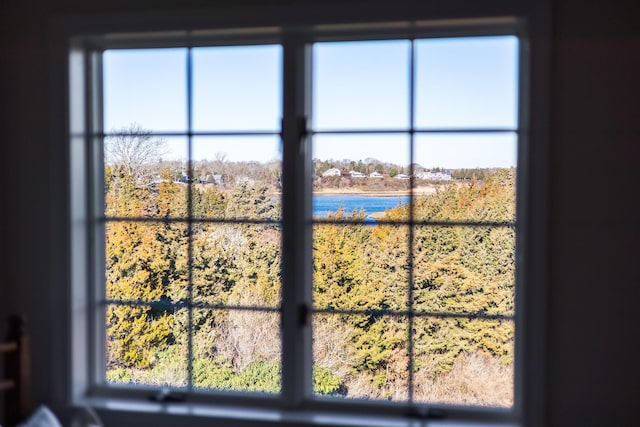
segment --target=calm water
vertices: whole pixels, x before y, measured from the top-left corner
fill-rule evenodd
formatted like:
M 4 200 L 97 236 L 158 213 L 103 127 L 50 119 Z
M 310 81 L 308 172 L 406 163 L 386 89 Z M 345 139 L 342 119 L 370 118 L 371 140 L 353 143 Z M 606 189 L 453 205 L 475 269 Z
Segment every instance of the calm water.
M 363 209 L 367 215 L 378 212 L 383 212 L 387 209 L 393 208 L 401 204 L 408 203 L 410 197 L 406 196 L 397 197 L 399 196 L 376 197 L 355 195 L 313 195 L 313 217 L 324 217 L 330 212 L 335 212 L 342 206 L 345 212 L 350 214 L 354 209 L 357 210 Z

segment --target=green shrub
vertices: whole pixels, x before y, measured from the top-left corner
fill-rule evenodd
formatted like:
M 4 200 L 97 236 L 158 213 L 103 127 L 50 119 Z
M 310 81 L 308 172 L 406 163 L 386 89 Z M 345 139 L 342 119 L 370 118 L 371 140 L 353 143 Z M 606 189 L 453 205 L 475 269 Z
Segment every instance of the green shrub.
M 313 384 L 315 394 L 334 396 L 342 396 L 346 395 L 346 388 L 340 377 L 332 373 L 329 369 L 320 367 L 314 367 L 313 374 Z

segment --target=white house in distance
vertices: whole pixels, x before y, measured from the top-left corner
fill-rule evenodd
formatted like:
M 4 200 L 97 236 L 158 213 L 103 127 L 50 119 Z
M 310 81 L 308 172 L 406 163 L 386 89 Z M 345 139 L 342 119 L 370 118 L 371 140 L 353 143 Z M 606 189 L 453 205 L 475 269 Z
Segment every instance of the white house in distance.
M 324 177 L 341 176 L 341 173 L 339 169 L 335 168 L 331 168 L 322 173 L 323 178 Z
M 395 177 L 396 179 L 407 180 L 411 178 L 407 175 L 405 174 L 398 174 Z
M 375 171 L 369 174 L 370 179 L 371 178 L 383 178 L 383 174 L 380 173 L 376 171 Z
M 444 181 L 448 181 L 452 180 L 452 177 L 450 172 L 440 172 L 424 171 L 417 174 L 416 175 L 417 178 L 422 179 L 429 180 Z
M 350 174 L 352 178 L 364 178 L 365 176 L 365 174 L 360 172 L 354 171 L 350 171 Z

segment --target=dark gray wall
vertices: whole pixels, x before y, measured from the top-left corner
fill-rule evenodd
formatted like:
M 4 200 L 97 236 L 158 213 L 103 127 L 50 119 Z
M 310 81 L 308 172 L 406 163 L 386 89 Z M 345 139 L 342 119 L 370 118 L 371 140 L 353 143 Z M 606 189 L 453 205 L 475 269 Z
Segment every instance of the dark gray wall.
M 638 386 L 640 380 L 637 320 L 640 282 L 638 245 L 640 241 L 638 173 L 640 162 L 640 9 L 635 2 L 562 0 L 554 2 L 554 36 L 552 66 L 552 82 L 551 209 L 552 245 L 550 249 L 551 261 L 548 396 L 551 425 L 640 425 L 640 414 L 634 413 L 640 405 Z
M 638 171 L 640 164 L 640 17 L 635 2 L 591 0 L 551 0 L 551 133 L 549 173 L 550 181 L 550 267 L 548 311 L 547 382 L 548 426 L 640 425 L 638 389 L 640 382 L 637 307 L 640 287 L 639 214 L 633 207 L 639 202 Z M 46 355 L 52 347 L 51 325 L 57 314 L 45 303 L 53 297 L 49 277 L 52 247 L 56 248 L 56 213 L 61 210 L 55 195 L 62 190 L 49 178 L 65 172 L 52 170 L 48 158 L 55 155 L 48 144 L 49 97 L 47 25 L 51 16 L 63 14 L 156 10 L 198 6 L 201 2 L 190 0 L 24 0 L 18 4 L 0 3 L 0 133 L 2 222 L 1 236 L 0 312 L 24 312 L 29 317 L 38 363 L 33 365 L 36 379 L 35 401 L 48 401 L 53 392 Z M 236 4 L 240 1 L 224 0 L 205 4 Z M 249 5 L 261 1 L 241 1 Z

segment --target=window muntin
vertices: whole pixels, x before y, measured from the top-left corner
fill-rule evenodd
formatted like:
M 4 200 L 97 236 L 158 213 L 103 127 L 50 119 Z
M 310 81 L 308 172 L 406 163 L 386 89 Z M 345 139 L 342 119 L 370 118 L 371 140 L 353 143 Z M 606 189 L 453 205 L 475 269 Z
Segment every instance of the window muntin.
M 447 134 L 440 135 L 436 134 L 430 134 L 427 132 L 420 134 L 417 129 L 413 129 L 410 125 L 400 125 L 395 128 L 395 122 L 393 122 L 392 131 L 398 133 L 385 135 L 370 135 L 371 138 L 377 137 L 381 137 L 380 139 L 389 141 L 389 138 L 393 138 L 405 140 L 402 144 L 398 144 L 398 147 L 403 147 L 397 151 L 406 152 L 406 157 L 410 158 L 409 154 L 413 149 L 413 155 L 415 156 L 419 146 L 426 146 L 430 145 L 426 142 L 419 143 L 420 138 L 425 141 L 442 136 L 445 140 L 448 136 L 454 139 L 467 133 L 475 127 L 461 126 L 461 129 L 456 129 L 451 135 Z M 312 132 L 316 133 L 313 138 L 313 144 L 314 151 L 317 150 L 320 145 L 319 141 L 323 139 L 330 140 L 332 137 L 340 145 L 340 137 L 343 135 L 339 134 L 344 131 L 345 134 L 350 133 L 355 130 L 356 132 L 349 136 L 355 140 L 356 138 L 365 136 L 358 134 L 358 130 L 365 134 L 370 130 L 375 131 L 386 131 L 387 125 L 377 127 L 377 123 L 362 124 L 358 124 L 354 126 L 350 126 L 348 122 L 336 125 L 334 129 L 327 125 L 325 128 L 311 129 Z M 196 146 L 205 144 L 204 140 L 214 140 L 217 138 L 222 138 L 222 135 L 217 135 L 218 129 L 207 129 L 203 128 L 199 130 L 187 131 L 188 137 L 190 137 L 189 143 L 185 144 L 188 146 L 187 151 L 191 150 L 192 153 L 197 152 Z M 417 225 L 410 223 L 416 220 L 416 218 L 410 218 L 405 212 L 405 216 L 401 218 L 398 224 L 389 224 L 390 227 L 399 229 L 408 230 L 413 227 L 414 231 L 417 230 Z M 219 132 L 227 133 L 228 132 L 233 133 L 235 137 L 246 136 L 255 132 L 263 132 L 272 133 L 272 129 L 239 129 L 235 128 L 230 130 L 220 130 Z M 401 308 L 402 312 L 400 313 L 390 313 L 388 317 L 385 320 L 395 319 L 399 325 L 408 325 L 410 322 L 409 318 L 412 317 L 406 313 L 406 304 L 405 308 Z M 314 315 L 312 323 L 320 324 L 318 319 L 322 319 L 321 321 L 326 322 L 326 319 L 334 317 L 334 318 L 338 315 L 327 312 L 319 312 Z M 404 388 L 407 392 L 401 391 L 393 396 L 383 395 L 382 398 L 389 398 L 404 401 L 410 393 L 409 390 L 409 386 L 405 385 Z M 400 355 L 397 357 L 401 360 L 407 360 L 407 367 L 412 363 L 415 365 L 416 361 L 409 362 L 410 357 L 408 348 L 399 347 L 400 353 L 405 355 L 404 356 Z M 367 313 L 361 313 L 355 312 L 351 314 L 343 314 L 346 316 L 365 318 L 371 314 Z M 493 125 L 487 127 L 495 132 L 498 139 L 503 136 L 503 129 L 493 129 Z M 241 222 L 247 220 L 253 220 L 256 218 L 247 218 L 241 215 L 233 219 L 232 222 L 238 220 Z M 517 145 L 514 129 L 511 127 L 512 143 L 512 147 Z M 210 216 L 205 213 L 205 219 L 211 219 L 218 220 L 225 219 L 220 216 Z M 404 85 L 407 92 L 410 92 L 410 84 L 408 77 Z M 314 227 L 324 227 L 329 228 L 333 227 L 342 228 L 346 226 L 318 225 Z M 424 401 L 417 392 L 414 401 L 419 402 Z M 410 329 L 409 327 L 401 326 L 398 330 L 405 330 L 407 334 Z M 216 306 L 211 308 L 203 307 L 202 310 L 208 310 L 212 311 L 219 308 Z M 359 224 L 346 224 L 352 228 L 356 228 L 362 226 Z M 467 221 L 475 222 L 479 220 L 478 218 L 468 218 Z M 509 224 L 502 224 L 497 226 L 513 227 L 513 223 Z M 462 218 L 449 218 L 445 221 L 456 221 Z M 161 129 L 156 132 L 160 135 L 166 132 L 165 130 Z M 267 311 L 274 307 L 260 307 L 260 311 L 264 308 Z M 416 103 L 415 100 L 406 99 L 408 105 L 411 102 Z M 192 368 L 193 375 L 195 375 L 195 371 L 193 367 L 187 367 L 187 371 Z M 421 316 L 417 316 L 413 321 L 417 323 Z M 189 220 L 189 218 L 180 217 L 175 219 Z M 192 207 L 191 215 L 194 215 L 196 210 Z M 193 308 L 194 312 L 201 309 L 195 306 Z M 199 387 L 194 380 L 193 385 L 195 388 Z M 409 232 L 403 232 L 403 236 L 407 236 Z M 419 40 L 415 42 L 417 46 L 422 40 Z M 461 130 L 459 136 L 455 131 Z M 429 401 L 432 402 L 438 402 L 438 399 Z M 411 145 L 407 140 L 414 141 Z M 435 145 L 442 144 L 441 142 L 436 142 Z M 321 132 L 326 132 L 330 134 L 325 135 Z M 409 114 L 407 115 L 414 115 L 415 111 Z M 485 136 L 484 132 L 478 136 Z M 429 221 L 429 218 L 425 218 L 424 221 Z M 410 111 L 412 108 L 404 108 Z M 348 144 L 344 144 L 345 150 Z M 416 347 L 418 338 L 416 336 Z M 407 238 L 406 238 L 407 242 L 411 241 Z M 408 43 L 406 40 L 401 42 Z M 279 310 L 277 307 L 275 313 Z M 375 44 L 375 42 L 366 42 L 371 43 Z M 275 132 L 276 136 L 279 132 Z M 410 165 L 408 161 L 406 165 Z M 409 252 L 408 248 L 405 252 Z M 407 70 L 410 68 L 407 65 Z M 417 81 L 417 76 L 414 77 Z M 362 138 L 367 140 L 367 137 Z M 396 122 L 400 123 L 402 120 Z M 400 132 L 397 131 L 399 127 Z M 473 138 L 469 137 L 468 140 Z M 492 224 L 494 227 L 496 224 Z M 190 357 L 189 353 L 187 356 Z M 314 346 L 314 351 L 316 350 Z M 314 376 L 316 375 L 314 371 Z

